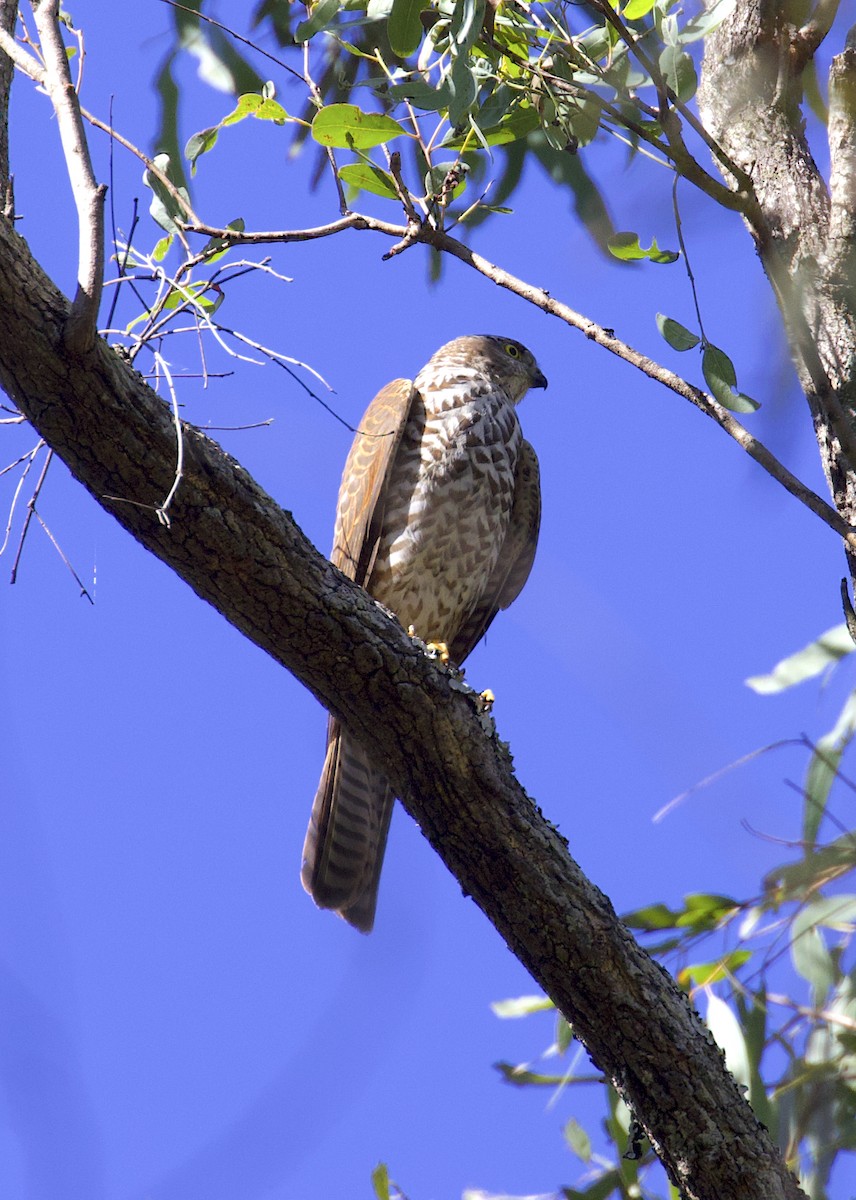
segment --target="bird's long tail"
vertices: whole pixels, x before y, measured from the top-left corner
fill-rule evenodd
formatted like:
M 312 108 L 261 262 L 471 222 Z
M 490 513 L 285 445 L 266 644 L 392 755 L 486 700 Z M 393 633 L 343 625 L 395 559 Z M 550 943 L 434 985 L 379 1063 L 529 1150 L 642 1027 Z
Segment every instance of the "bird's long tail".
M 374 768 L 360 745 L 332 717 L 329 722 L 326 758 L 311 814 L 303 851 L 302 881 L 305 888 L 320 907 L 333 909 L 358 929 L 368 933 L 373 925 L 380 874 L 394 800 L 394 796 L 384 776 Z

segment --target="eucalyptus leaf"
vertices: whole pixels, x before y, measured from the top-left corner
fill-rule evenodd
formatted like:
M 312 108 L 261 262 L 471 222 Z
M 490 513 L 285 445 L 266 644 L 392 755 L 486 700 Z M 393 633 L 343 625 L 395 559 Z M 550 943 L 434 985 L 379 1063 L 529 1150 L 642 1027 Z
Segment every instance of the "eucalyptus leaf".
M 732 411 L 743 413 L 754 412 L 761 406 L 743 393 L 736 390 L 736 373 L 732 362 L 725 352 L 711 343 L 707 343 L 704 348 L 702 363 L 703 375 L 715 399 L 721 404 Z
M 641 246 L 638 235 L 628 231 L 614 233 L 608 240 L 607 246 L 611 254 L 616 258 L 624 262 L 647 260 L 659 264 L 670 264 L 677 260 L 679 256 L 677 252 L 660 249 L 654 238 L 650 247 L 646 249 Z
M 312 8 L 308 19 L 299 23 L 294 32 L 294 39 L 298 44 L 306 42 L 315 34 L 329 25 L 337 15 L 340 7 L 339 0 L 318 0 Z
M 405 130 L 396 120 L 383 114 L 362 112 L 357 106 L 346 104 L 333 104 L 319 110 L 312 123 L 312 136 L 319 144 L 336 148 L 369 149 L 404 134 Z
M 829 629 L 808 645 L 777 663 L 769 674 L 754 676 L 746 679 L 745 684 L 760 694 L 772 694 L 789 688 L 807 679 L 815 677 L 856 650 L 856 646 L 848 632 L 846 624 L 842 623 Z
M 339 169 L 338 174 L 341 180 L 348 185 L 360 191 L 366 191 L 390 199 L 398 199 L 398 194 L 393 179 L 389 173 L 378 166 L 364 162 L 345 165 Z
M 422 0 L 394 0 L 387 25 L 387 35 L 393 52 L 400 58 L 406 58 L 415 52 L 422 39 L 423 30 L 420 15 L 423 5 Z
M 656 317 L 657 328 L 667 343 L 674 349 L 682 352 L 693 348 L 699 344 L 700 338 L 680 323 L 659 312 Z

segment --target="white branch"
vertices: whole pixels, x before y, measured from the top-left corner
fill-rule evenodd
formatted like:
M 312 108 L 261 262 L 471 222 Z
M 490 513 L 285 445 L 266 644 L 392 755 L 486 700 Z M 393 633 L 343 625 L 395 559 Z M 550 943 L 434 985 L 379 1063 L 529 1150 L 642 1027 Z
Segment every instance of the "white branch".
M 45 65 L 42 82 L 56 113 L 65 160 L 77 210 L 78 222 L 78 286 L 65 330 L 65 341 L 68 348 L 78 354 L 90 349 L 95 341 L 104 270 L 104 232 L 103 211 L 106 187 L 97 183 L 91 162 L 77 95 L 72 81 L 68 58 L 59 23 L 59 0 L 33 0 L 33 11 Z

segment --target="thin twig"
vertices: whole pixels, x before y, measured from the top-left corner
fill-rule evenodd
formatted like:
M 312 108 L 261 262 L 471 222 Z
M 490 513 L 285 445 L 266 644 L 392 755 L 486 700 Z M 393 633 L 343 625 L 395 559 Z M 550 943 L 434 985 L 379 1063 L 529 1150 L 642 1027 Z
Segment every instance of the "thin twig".
M 10 506 L 3 542 L 0 548 L 0 556 L 4 553 L 8 544 L 15 513 L 19 497 L 26 479 L 40 449 L 46 444 L 41 438 L 34 448 L 23 455 L 15 462 L 0 470 L 1 476 L 26 460 L 26 465 L 23 470 L 16 486 Z
M 82 596 L 89 600 L 90 604 L 94 605 L 94 599 L 85 586 L 79 576 L 62 550 L 53 534 L 40 514 L 36 510 L 35 515 L 38 521 L 65 565 L 79 586 Z
M 184 452 L 183 432 L 177 397 L 169 368 L 166 362 L 160 354 L 155 351 L 155 359 L 158 367 L 162 372 L 170 394 L 172 411 L 177 443 L 177 456 L 175 472 L 172 484 L 168 493 L 161 505 L 154 509 L 161 524 L 169 529 L 170 525 L 168 509 L 179 487 L 183 474 Z
M 53 457 L 53 449 L 49 448 L 42 470 L 32 495 L 26 506 L 27 510 L 10 576 L 10 584 L 15 585 L 18 569 L 22 554 L 24 545 L 31 520 L 35 512 L 35 506 L 42 487 L 45 481 L 48 470 Z M 44 441 L 39 444 L 44 445 Z

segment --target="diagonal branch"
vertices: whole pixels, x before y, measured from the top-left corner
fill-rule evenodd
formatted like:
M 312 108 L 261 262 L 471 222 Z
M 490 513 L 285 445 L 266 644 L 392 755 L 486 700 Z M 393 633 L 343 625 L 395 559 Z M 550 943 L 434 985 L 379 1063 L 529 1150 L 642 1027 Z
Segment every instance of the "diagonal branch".
M 294 523 L 229 456 L 194 427 L 183 425 L 184 468 L 166 526 L 149 510 L 173 483 L 175 436 L 171 412 L 131 369 L 100 340 L 86 359 L 70 358 L 62 340 L 69 307 L 7 222 L 0 220 L 0 382 L 76 477 L 123 526 L 247 636 L 296 675 L 360 740 L 381 765 L 433 846 L 511 948 L 569 1020 L 594 1059 L 626 1099 L 681 1191 L 691 1200 L 797 1200 L 802 1194 L 723 1063 L 722 1054 L 672 979 L 639 948 L 604 896 L 585 879 L 556 829 L 545 820 L 514 776 L 509 756 L 471 696 L 423 654 L 398 625 L 314 549 Z

